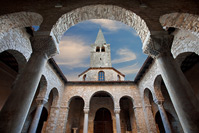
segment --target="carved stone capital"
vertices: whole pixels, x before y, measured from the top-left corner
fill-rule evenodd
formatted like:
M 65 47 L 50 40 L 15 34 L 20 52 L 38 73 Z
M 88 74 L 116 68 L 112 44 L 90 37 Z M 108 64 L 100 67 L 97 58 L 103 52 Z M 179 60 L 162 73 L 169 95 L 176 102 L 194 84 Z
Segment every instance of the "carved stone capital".
M 119 114 L 121 110 L 120 108 L 115 108 L 114 112 L 116 113 L 114 114 Z
M 51 36 L 47 35 L 38 35 L 30 38 L 33 51 L 34 52 L 38 53 L 39 54 L 46 54 L 48 58 L 50 58 L 55 55 L 59 53 L 58 47 L 54 42 Z
M 47 99 L 43 99 L 37 98 L 36 101 L 37 105 L 43 105 L 49 101 Z
M 89 113 L 89 108 L 84 108 L 84 113 L 87 114 Z
M 164 101 L 165 100 L 161 100 L 155 99 L 154 102 L 158 105 L 163 105 Z
M 147 54 L 152 57 L 155 58 L 159 57 L 159 56 L 168 52 L 170 52 L 170 50 L 173 40 L 173 35 L 150 35 L 150 40 L 148 44 L 147 44 L 143 47 L 143 51 L 146 55 Z

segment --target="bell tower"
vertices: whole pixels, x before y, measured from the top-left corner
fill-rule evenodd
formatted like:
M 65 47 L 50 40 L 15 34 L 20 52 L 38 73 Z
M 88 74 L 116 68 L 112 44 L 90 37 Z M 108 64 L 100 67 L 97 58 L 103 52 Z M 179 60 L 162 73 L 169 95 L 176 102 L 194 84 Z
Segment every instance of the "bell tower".
M 93 68 L 99 68 L 108 67 L 112 67 L 111 63 L 111 59 L 110 44 L 106 44 L 106 42 L 103 34 L 101 29 L 100 28 L 95 42 L 95 43 L 91 45 L 91 50 L 90 63 L 90 67 Z
M 106 42 L 103 34 L 101 29 L 100 28 L 95 42 L 91 45 L 90 64 L 90 68 L 83 72 L 79 75 L 79 79 L 82 81 L 123 81 L 125 76 L 125 75 L 120 72 L 116 69 L 112 67 L 111 60 L 111 55 L 110 44 L 106 44 Z

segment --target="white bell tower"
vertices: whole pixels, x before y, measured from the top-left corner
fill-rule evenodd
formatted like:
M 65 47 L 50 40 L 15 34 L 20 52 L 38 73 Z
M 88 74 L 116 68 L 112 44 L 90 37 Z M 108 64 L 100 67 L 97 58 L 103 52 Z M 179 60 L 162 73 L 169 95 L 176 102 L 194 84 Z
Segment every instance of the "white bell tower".
M 98 67 L 96 68 L 108 67 L 112 67 L 111 62 L 111 55 L 110 44 L 106 44 L 106 42 L 104 38 L 104 36 L 101 29 L 100 29 L 97 36 L 95 43 L 91 45 L 91 51 L 90 62 L 90 66 L 91 68 L 95 68 Z

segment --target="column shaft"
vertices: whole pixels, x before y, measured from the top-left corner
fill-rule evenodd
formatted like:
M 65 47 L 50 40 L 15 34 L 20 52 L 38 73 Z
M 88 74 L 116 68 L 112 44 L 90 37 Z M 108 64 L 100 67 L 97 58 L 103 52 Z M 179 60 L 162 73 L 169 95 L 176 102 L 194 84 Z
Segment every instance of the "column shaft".
M 84 122 L 83 133 L 88 133 L 88 115 L 89 109 L 84 109 Z
M 37 35 L 39 36 L 32 37 L 31 40 L 33 52 L 32 52 L 31 56 L 22 72 L 18 77 L 14 83 L 12 89 L 13 90 L 1 111 L 0 118 L 0 132 L 5 133 L 20 133 L 22 129 L 32 102 L 40 80 L 42 75 L 43 70 L 46 64 L 49 57 L 51 57 L 56 54 L 58 50 L 57 47 L 52 39 L 49 35 Z
M 36 111 L 32 122 L 30 128 L 29 133 L 35 133 L 38 126 L 39 122 L 43 107 L 43 104 L 39 105 L 38 104 Z
M 33 99 L 40 80 L 42 73 L 43 70 L 48 58 L 45 54 L 43 54 L 33 53 L 30 58 L 25 67 L 22 73 L 21 73 L 13 86 L 13 90 L 11 94 L 5 104 L 1 112 L 0 117 L 0 132 L 7 133 L 20 133 L 22 129 Z
M 120 118 L 120 109 L 115 109 L 116 123 L 116 125 L 117 133 L 121 133 L 121 129 Z
M 165 110 L 162 104 L 158 104 L 158 107 L 161 117 L 165 130 L 166 133 L 172 133 L 172 131 L 168 118 Z
M 145 121 L 144 116 L 143 108 L 140 106 L 134 106 L 133 109 L 135 114 L 136 124 L 137 133 L 142 133 L 147 132 L 147 129 Z
M 152 111 L 151 105 L 145 105 L 145 110 L 147 121 L 148 126 L 149 130 L 149 132 L 157 133 L 157 130 L 155 121 Z
M 159 68 L 164 82 L 166 86 L 172 102 L 177 113 L 180 121 L 182 125 L 184 132 L 191 133 L 199 132 L 198 121 L 198 116 L 199 114 L 197 110 L 198 104 L 198 102 L 189 83 L 177 64 L 174 59 L 170 54 L 166 54 L 168 55 L 159 56 L 157 59 L 157 63 Z
M 195 133 L 199 132 L 199 125 L 198 127 L 199 119 L 199 103 L 193 91 L 193 90 L 179 66 L 175 61 L 171 53 L 171 48 L 173 40 L 173 36 L 168 34 L 164 32 L 153 32 L 153 35 L 150 36 L 150 40 L 148 44 L 143 46 L 143 49 L 144 53 L 148 54 L 154 58 L 155 58 L 162 77 L 168 91 L 170 97 L 178 116 L 182 126 L 184 132 L 189 133 Z

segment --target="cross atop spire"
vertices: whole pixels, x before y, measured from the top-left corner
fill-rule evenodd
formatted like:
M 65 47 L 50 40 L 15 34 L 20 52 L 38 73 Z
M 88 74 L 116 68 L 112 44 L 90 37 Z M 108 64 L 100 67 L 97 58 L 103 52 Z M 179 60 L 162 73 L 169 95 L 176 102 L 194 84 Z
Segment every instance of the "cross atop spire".
M 95 42 L 95 44 L 96 44 L 100 45 L 106 43 L 106 41 L 103 34 L 101 29 L 100 28 Z

